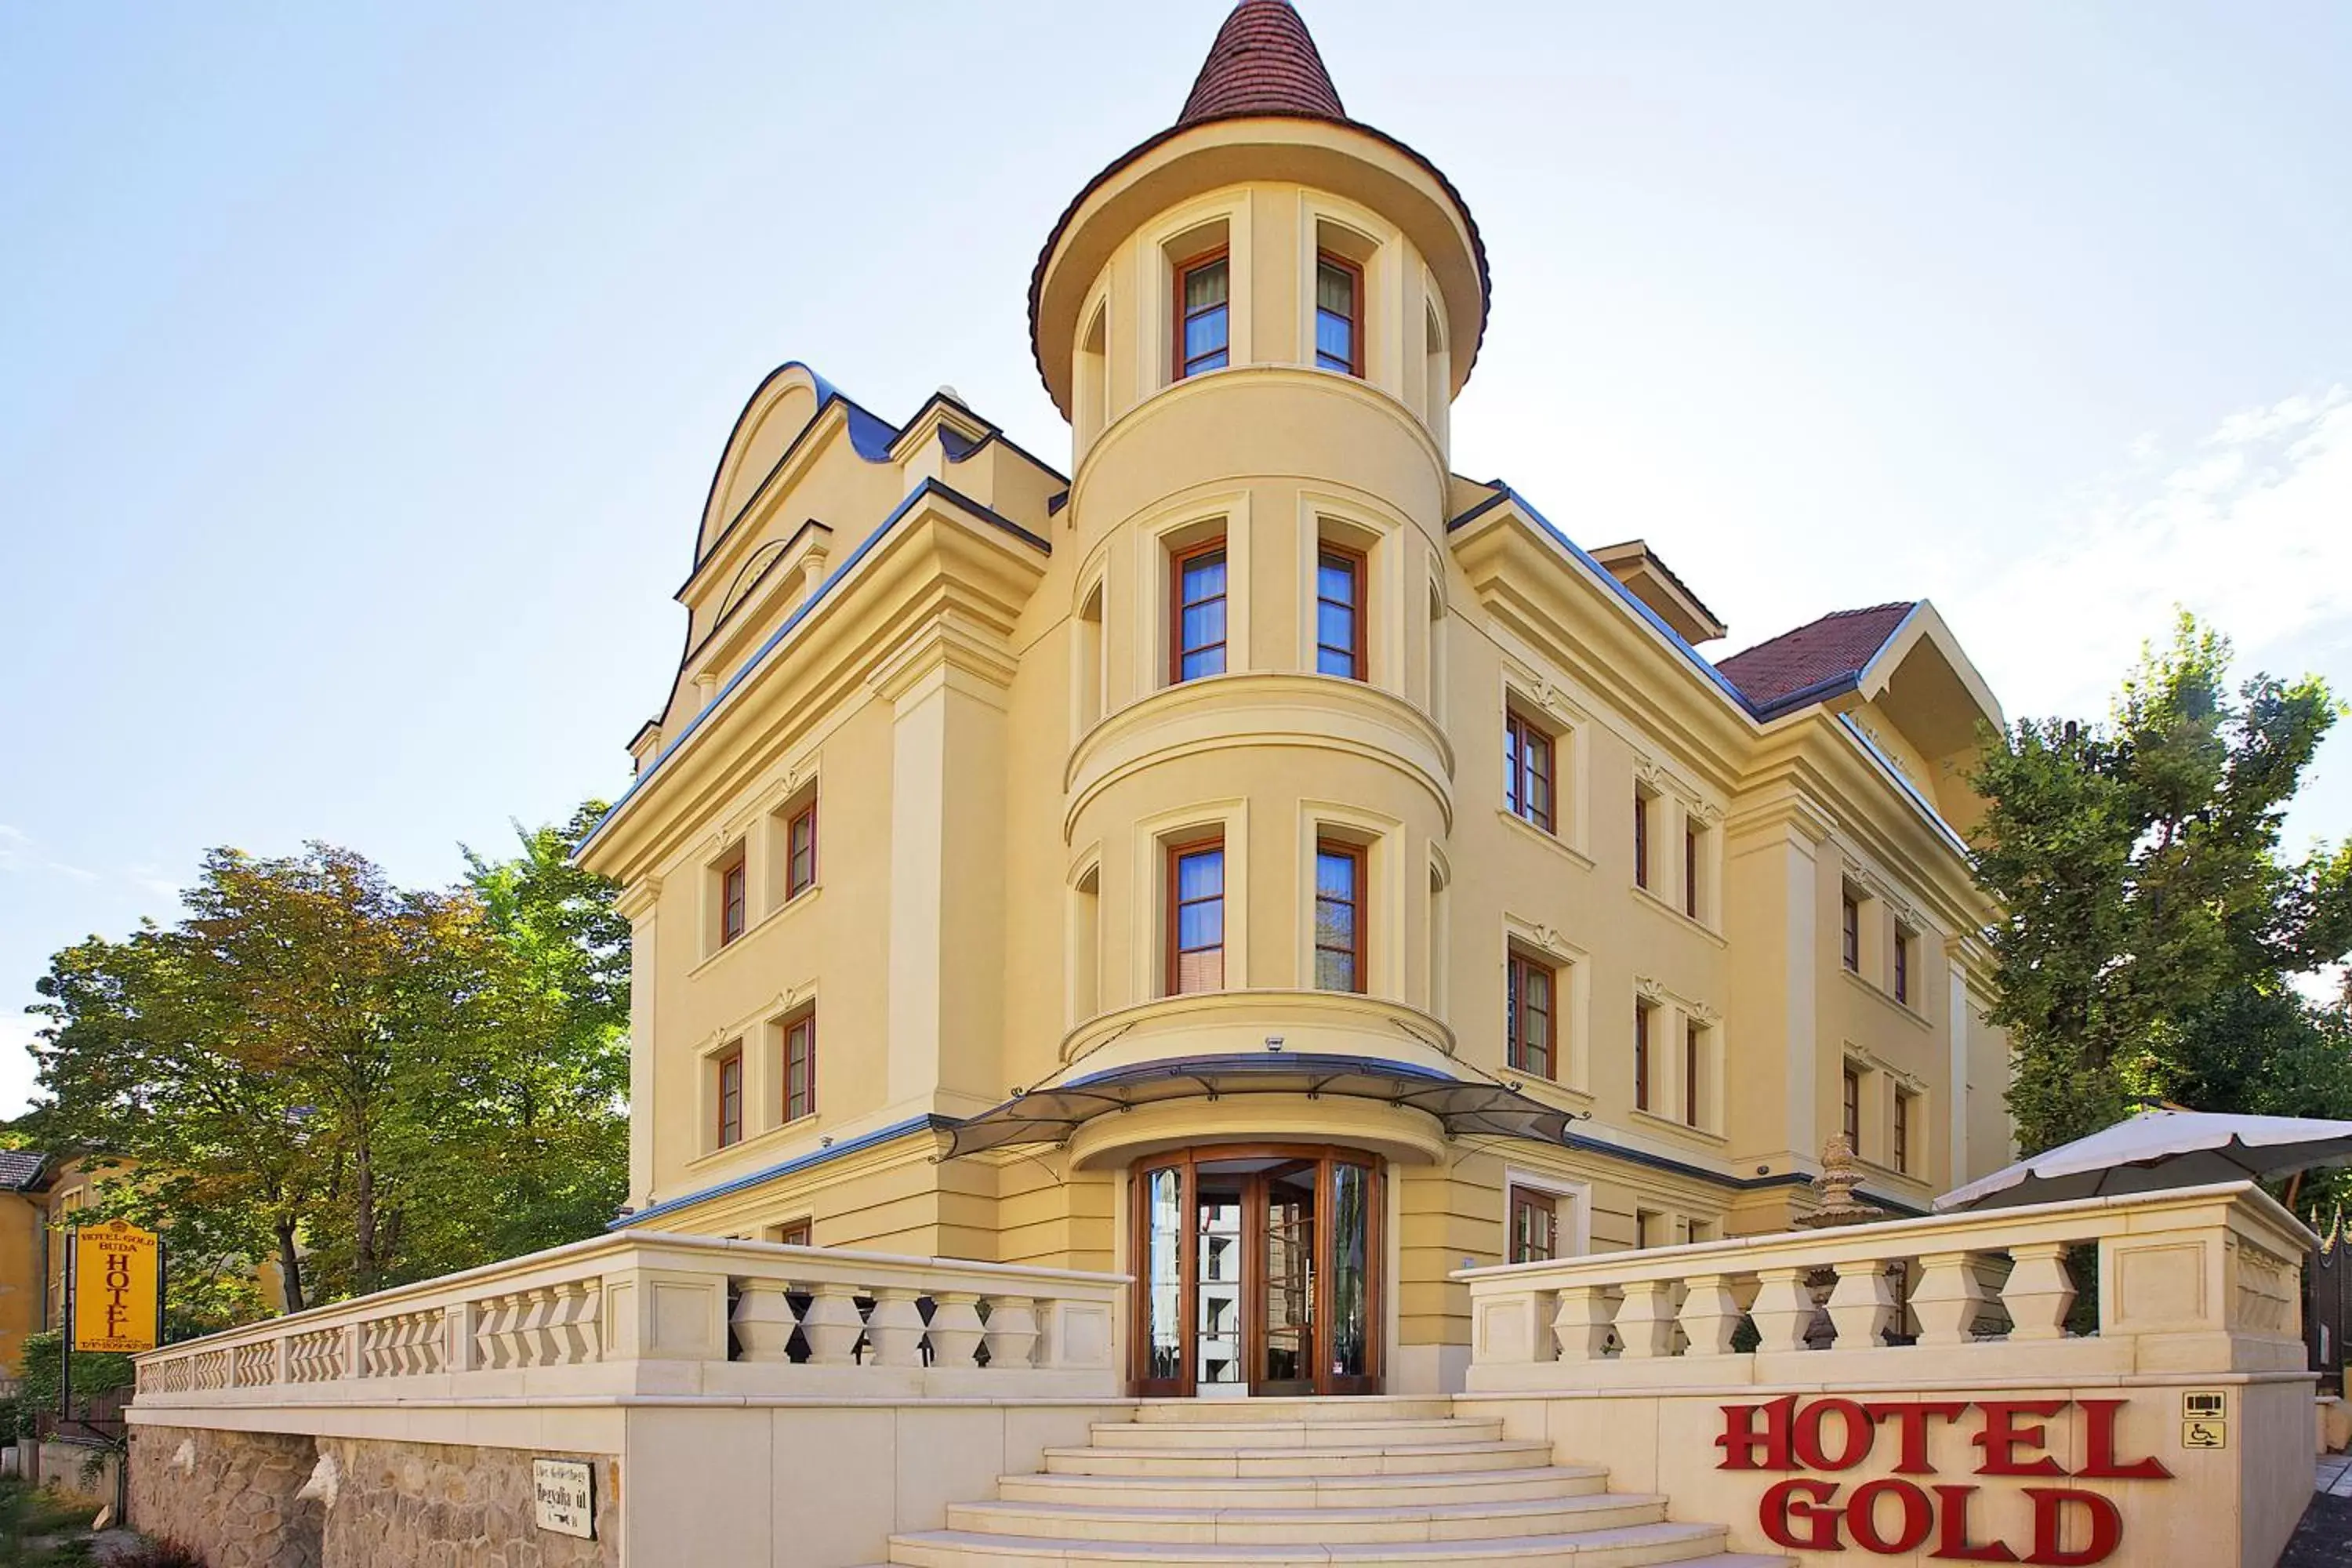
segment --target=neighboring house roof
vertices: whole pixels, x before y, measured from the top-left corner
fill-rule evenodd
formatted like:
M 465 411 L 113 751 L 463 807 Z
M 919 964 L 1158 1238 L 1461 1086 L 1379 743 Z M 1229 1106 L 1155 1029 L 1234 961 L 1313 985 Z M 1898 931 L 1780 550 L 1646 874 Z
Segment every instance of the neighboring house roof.
M 47 1169 L 49 1156 L 41 1151 L 20 1149 L 16 1150 L 0 1150 L 0 1189 L 21 1192 L 30 1189 L 39 1183 Z
M 1181 127 L 1213 120 L 1255 115 L 1297 116 L 1345 120 L 1345 111 L 1311 36 L 1287 0 L 1243 0 L 1224 21 L 1176 122 Z
M 1817 689 L 1856 679 L 1915 610 L 1916 603 L 1906 601 L 1833 613 L 1719 661 L 1716 667 L 1762 716 L 1762 712 Z

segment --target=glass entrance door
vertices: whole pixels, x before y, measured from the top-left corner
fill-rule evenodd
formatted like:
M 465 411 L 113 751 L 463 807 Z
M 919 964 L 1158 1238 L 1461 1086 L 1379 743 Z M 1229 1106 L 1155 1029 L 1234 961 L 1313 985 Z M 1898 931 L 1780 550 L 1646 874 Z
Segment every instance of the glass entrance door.
M 1202 1149 L 1146 1162 L 1133 1179 L 1138 1274 L 1135 1383 L 1146 1397 L 1360 1394 L 1379 1391 L 1380 1162 L 1374 1156 L 1316 1147 Z

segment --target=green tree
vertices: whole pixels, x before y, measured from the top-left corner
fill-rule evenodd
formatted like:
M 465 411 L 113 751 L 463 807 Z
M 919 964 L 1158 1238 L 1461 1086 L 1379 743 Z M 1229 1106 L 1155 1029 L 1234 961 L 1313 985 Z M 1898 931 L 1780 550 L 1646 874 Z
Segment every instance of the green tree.
M 2352 848 L 2291 858 L 2280 850 L 2282 819 L 2316 750 L 2342 710 L 2316 677 L 2289 683 L 2261 673 L 2231 689 L 2229 642 L 2183 615 L 2168 648 L 2146 650 L 2105 724 L 2026 719 L 1987 744 L 1973 781 L 1989 808 L 1973 837 L 1976 876 L 2005 911 L 1991 932 L 2000 995 L 1991 1018 L 2010 1031 L 2014 1058 L 2010 1101 L 2022 1147 L 2032 1153 L 2119 1121 L 2137 1097 L 2157 1096 L 2211 1110 L 2352 1115 L 2352 1081 L 2341 1011 L 2310 1004 L 2293 985 L 2352 949 Z
M 50 1022 L 37 1048 L 46 1099 L 31 1119 L 48 1142 L 126 1163 L 104 1206 L 169 1232 L 178 1282 L 209 1281 L 182 1298 L 211 1318 L 252 1310 L 235 1283 L 262 1256 L 277 1259 L 291 1310 L 580 1237 L 606 1221 L 625 1193 L 627 925 L 611 913 L 612 885 L 568 865 L 568 834 L 603 808 L 591 804 L 567 827 L 522 832 L 519 857 L 497 863 L 469 854 L 467 882 L 448 890 L 401 890 L 359 854 L 320 844 L 279 860 L 215 851 L 176 925 L 149 924 L 121 943 L 97 938 L 58 954 L 41 987 Z

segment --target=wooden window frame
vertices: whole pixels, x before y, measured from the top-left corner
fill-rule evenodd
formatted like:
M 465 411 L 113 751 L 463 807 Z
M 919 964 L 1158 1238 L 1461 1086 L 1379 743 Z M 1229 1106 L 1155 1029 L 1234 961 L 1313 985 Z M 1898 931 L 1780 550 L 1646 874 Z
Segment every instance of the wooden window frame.
M 1550 1192 L 1514 1184 L 1509 1190 L 1507 1226 L 1507 1262 L 1556 1261 L 1559 1257 L 1559 1197 Z M 1522 1214 L 1541 1215 L 1548 1237 L 1547 1249 L 1541 1258 L 1521 1255 L 1524 1228 L 1521 1222 Z
M 1506 709 L 1506 724 L 1508 772 L 1506 782 L 1506 807 L 1515 816 L 1547 833 L 1556 833 L 1559 784 L 1558 751 L 1555 735 L 1513 709 Z M 1532 808 L 1529 756 L 1538 747 L 1544 757 L 1545 800 L 1539 812 Z
M 740 939 L 748 929 L 748 858 L 743 846 L 739 844 L 717 868 L 719 888 L 719 945 L 723 948 Z
M 1225 836 L 1222 830 L 1167 846 L 1163 861 L 1165 937 L 1164 995 L 1207 994 L 1203 992 L 1187 992 L 1181 985 L 1182 960 L 1187 951 L 1205 953 L 1209 948 L 1184 950 L 1180 948 L 1181 903 L 1179 868 L 1182 858 L 1214 849 L 1220 857 L 1220 873 L 1217 900 L 1220 906 L 1220 938 L 1216 950 L 1220 955 L 1221 990 L 1225 971 L 1226 902 L 1229 895 Z
M 787 901 L 815 886 L 818 873 L 817 802 L 811 800 L 803 809 L 792 815 L 787 820 L 785 866 Z M 804 876 L 799 863 L 800 855 L 796 841 L 804 822 L 807 827 L 807 866 Z
M 1325 900 L 1320 889 L 1319 868 L 1324 857 L 1346 858 L 1351 864 L 1351 946 L 1348 949 L 1353 984 L 1334 994 L 1368 994 L 1368 949 L 1366 920 L 1369 899 L 1367 847 L 1347 840 L 1318 837 L 1315 847 L 1316 874 L 1311 883 L 1313 901 L 1318 907 Z M 1325 946 L 1319 938 L 1319 923 L 1311 923 L 1313 970 L 1309 977 L 1314 989 L 1327 990 L 1320 983 L 1320 954 L 1327 952 L 1337 952 L 1344 950 Z
M 1168 632 L 1170 685 L 1176 685 L 1228 672 L 1230 667 L 1232 563 L 1225 535 L 1221 532 L 1214 537 L 1170 552 L 1170 612 Z M 1225 637 L 1214 644 L 1202 644 L 1199 649 L 1188 649 L 1184 642 L 1184 578 L 1187 566 L 1213 553 L 1224 557 L 1225 587 L 1214 599 L 1224 605 L 1226 616 Z M 1182 671 L 1187 653 L 1206 651 L 1213 647 L 1221 651 L 1221 669 L 1188 677 Z M 1213 601 L 1205 598 L 1197 603 L 1204 605 Z
M 1696 921 L 1700 916 L 1700 879 L 1699 830 L 1686 822 L 1684 841 L 1684 911 L 1687 918 Z
M 1645 890 L 1651 889 L 1650 818 L 1653 797 L 1637 787 L 1634 792 L 1633 856 L 1635 886 Z
M 722 1150 L 743 1142 L 745 1132 L 743 1114 L 744 1081 L 744 1058 L 741 1042 L 738 1040 L 718 1054 L 713 1063 L 716 1079 L 716 1147 Z
M 1863 1076 L 1861 1070 L 1849 1063 L 1843 1066 L 1841 1116 L 1841 1130 L 1853 1145 L 1857 1156 L 1861 1154 L 1862 1142 Z
M 1346 565 L 1353 584 L 1353 603 L 1349 607 L 1349 668 L 1341 678 L 1361 681 L 1368 679 L 1368 667 L 1366 596 L 1369 578 L 1368 557 L 1363 552 L 1328 542 L 1319 542 L 1316 559 L 1315 595 L 1316 673 L 1338 674 L 1322 668 L 1322 654 L 1329 646 L 1321 641 L 1321 609 L 1328 602 L 1321 593 L 1321 572 L 1327 561 Z
M 1344 374 L 1359 378 L 1364 375 L 1364 323 L 1366 294 L 1364 270 L 1360 265 L 1330 250 L 1318 249 L 1317 256 L 1317 274 L 1310 298 L 1318 329 L 1322 312 L 1319 287 L 1321 267 L 1328 264 L 1349 274 L 1351 291 L 1351 307 L 1349 318 L 1350 361 Z M 1324 364 L 1318 330 L 1315 335 L 1314 363 L 1318 369 L 1337 372 L 1337 367 Z
M 781 1224 L 776 1227 L 778 1244 L 803 1247 L 813 1247 L 813 1219 L 804 1217 Z
M 1232 363 L 1234 278 L 1229 246 L 1222 244 L 1174 264 L 1172 299 L 1171 384 L 1213 369 L 1229 368 Z M 1223 349 L 1226 365 L 1191 369 L 1186 351 L 1186 327 L 1189 317 L 1186 306 L 1187 283 L 1192 273 L 1221 261 L 1226 262 L 1227 291 L 1221 307 L 1225 312 L 1227 334 Z
M 782 1122 L 788 1123 L 817 1114 L 817 1087 L 818 1038 L 816 1013 L 812 1006 L 781 1022 L 778 1057 L 780 1109 Z M 799 1051 L 803 1060 L 803 1092 L 796 1109 L 793 1083 L 796 1036 L 800 1038 Z
M 1906 1090 L 1899 1089 L 1895 1090 L 1890 1150 L 1892 1168 L 1900 1174 L 1911 1174 L 1911 1152 L 1910 1148 L 1911 1117 L 1915 1096 Z
M 1850 973 L 1860 974 L 1861 900 L 1848 889 L 1842 891 L 1842 961 L 1843 968 Z
M 1693 1129 L 1702 1129 L 1700 1079 L 1704 1041 L 1703 1026 L 1696 1019 L 1685 1018 L 1684 1047 L 1684 1122 Z
M 1913 935 L 1899 926 L 1895 932 L 1892 954 L 1892 993 L 1896 1003 L 1908 1006 L 1910 1001 L 1909 963 Z
M 1634 1108 L 1644 1112 L 1651 1111 L 1651 1017 L 1655 1009 L 1650 1003 L 1637 1000 L 1634 1023 L 1633 1068 L 1634 1081 Z
M 1536 1075 L 1549 1081 L 1559 1081 L 1559 1019 L 1561 1004 L 1559 966 L 1534 957 L 1514 947 L 1507 954 L 1507 1069 Z M 1526 1029 L 1524 1026 L 1528 979 L 1538 973 L 1544 979 L 1549 1002 L 1545 1013 L 1544 1066 L 1529 1066 L 1526 1055 Z

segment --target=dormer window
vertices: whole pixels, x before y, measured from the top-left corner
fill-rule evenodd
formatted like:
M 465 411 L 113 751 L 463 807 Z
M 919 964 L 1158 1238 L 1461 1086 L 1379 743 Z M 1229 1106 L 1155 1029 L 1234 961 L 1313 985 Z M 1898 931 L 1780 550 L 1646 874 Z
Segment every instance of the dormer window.
M 1177 268 L 1176 380 L 1228 365 L 1230 336 L 1230 272 L 1228 253 L 1221 247 Z
M 1362 273 L 1355 265 L 1327 252 L 1318 255 L 1317 271 L 1316 363 L 1318 368 L 1360 376 Z

